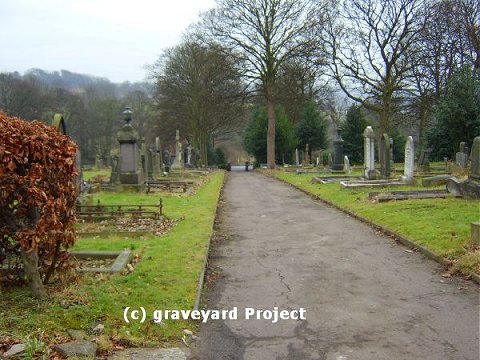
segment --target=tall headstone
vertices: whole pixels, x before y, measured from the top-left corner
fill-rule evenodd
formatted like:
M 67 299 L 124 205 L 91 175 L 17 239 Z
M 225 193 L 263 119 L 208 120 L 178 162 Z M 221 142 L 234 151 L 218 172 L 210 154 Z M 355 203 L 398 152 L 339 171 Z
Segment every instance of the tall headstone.
M 119 178 L 121 184 L 127 184 L 138 185 L 143 183 L 144 179 L 144 175 L 142 169 L 142 165 L 139 150 L 139 134 L 130 123 L 132 120 L 132 110 L 127 106 L 123 112 L 125 123 L 121 130 L 117 133 L 117 139 L 120 145 L 120 154 L 119 158 L 120 174 Z
M 120 175 L 119 154 L 119 150 L 120 149 L 116 148 L 110 151 L 111 169 L 111 177 L 110 182 L 113 184 L 118 184 L 120 181 Z
M 472 146 L 470 158 L 471 160 L 471 167 L 469 175 L 470 180 L 480 181 L 480 136 L 478 136 L 474 138 Z
M 162 167 L 163 163 L 162 158 L 162 152 L 161 148 L 160 139 L 161 138 L 157 137 L 155 139 L 155 148 L 152 154 L 152 160 L 153 172 L 152 176 L 154 179 L 159 178 L 162 176 Z
M 331 166 L 332 171 L 333 170 L 342 171 L 344 167 L 344 161 L 343 148 L 344 142 L 340 135 L 341 134 L 337 134 L 337 138 L 336 139 L 333 143 L 334 151 L 333 162 Z
M 468 153 L 465 151 L 468 151 L 468 149 L 465 142 L 460 142 L 459 150 L 456 154 L 455 160 L 456 164 L 464 168 L 466 168 L 468 164 Z
M 77 189 L 80 193 L 83 192 L 84 188 L 83 174 L 81 166 L 81 154 L 79 148 L 77 148 L 75 159 L 75 168 L 77 169 L 78 173 L 75 179 Z M 62 114 L 55 114 L 51 125 L 58 129 L 62 134 L 67 135 L 67 129 L 65 121 Z
M 413 182 L 414 178 L 414 163 L 415 159 L 414 144 L 413 138 L 412 136 L 408 136 L 405 146 L 405 153 L 404 170 L 404 174 L 402 177 L 402 181 L 408 183 L 409 183 Z
M 307 165 L 310 163 L 309 150 L 309 144 L 306 144 L 304 158 L 304 164 Z
M 173 165 L 172 163 L 172 168 L 183 168 L 184 166 L 182 144 L 180 140 L 179 130 L 176 130 L 176 140 L 175 159 Z
M 390 158 L 390 139 L 388 135 L 384 133 L 380 140 L 379 153 L 380 171 L 382 178 L 386 179 L 390 178 L 391 167 Z
M 392 137 L 389 138 L 390 144 L 390 168 L 391 170 L 394 169 L 394 156 L 393 149 L 394 151 L 393 145 L 394 147 L 394 141 Z
M 418 162 L 418 170 L 422 172 L 429 172 L 430 170 L 430 165 L 429 158 L 432 151 L 432 150 L 433 149 L 429 148 L 421 151 Z
M 192 166 L 192 149 L 193 149 L 191 145 L 190 144 L 187 148 L 187 164 L 188 166 Z
M 344 158 L 344 170 L 346 174 L 351 174 L 351 168 L 348 156 L 345 155 Z
M 364 139 L 364 177 L 370 180 L 376 178 L 375 169 L 375 153 L 374 136 L 374 132 L 371 126 L 367 126 L 363 133 Z
M 296 148 L 295 151 L 295 165 L 298 166 L 300 165 L 299 156 L 298 148 Z

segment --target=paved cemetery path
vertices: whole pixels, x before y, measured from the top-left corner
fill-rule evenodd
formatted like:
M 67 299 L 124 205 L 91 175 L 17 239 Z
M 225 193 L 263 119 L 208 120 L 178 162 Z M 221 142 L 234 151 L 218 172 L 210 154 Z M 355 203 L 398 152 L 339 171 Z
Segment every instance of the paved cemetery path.
M 201 326 L 193 359 L 325 359 L 329 360 L 364 359 L 479 359 L 479 301 L 478 288 L 475 284 L 458 279 L 443 279 L 438 265 L 416 253 L 410 253 L 386 237 L 378 235 L 368 226 L 329 207 L 284 184 L 258 173 L 231 173 L 225 189 L 225 209 L 222 223 L 233 236 L 214 250 L 210 265 L 222 269 L 222 276 L 208 293 L 207 309 L 229 309 L 238 307 L 238 320 L 211 320 Z M 277 324 L 267 320 L 243 320 L 244 308 L 271 309 L 275 306 L 281 310 L 306 309 L 306 320 L 280 320 Z

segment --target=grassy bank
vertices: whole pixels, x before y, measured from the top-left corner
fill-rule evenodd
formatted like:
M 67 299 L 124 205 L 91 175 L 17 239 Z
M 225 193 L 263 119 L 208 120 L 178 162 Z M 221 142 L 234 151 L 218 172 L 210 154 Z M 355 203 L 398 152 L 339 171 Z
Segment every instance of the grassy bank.
M 212 229 L 219 194 L 224 175 L 221 171 L 210 175 L 209 181 L 191 196 L 163 195 L 164 213 L 167 217 L 178 221 L 166 235 L 158 236 L 149 233 L 140 237 L 111 234 L 104 236 L 81 236 L 75 245 L 74 250 L 114 250 L 131 249 L 141 258 L 132 273 L 119 275 L 80 275 L 64 280 L 65 286 L 57 284 L 49 289 L 50 297 L 47 301 L 38 301 L 31 298 L 28 288 L 14 287 L 3 292 L 0 304 L 0 337 L 11 337 L 20 339 L 40 328 L 52 337 L 56 334 L 63 337 L 66 329 L 88 329 L 93 321 L 100 320 L 105 326 L 103 347 L 111 346 L 110 339 L 135 345 L 159 345 L 179 341 L 184 328 L 195 328 L 195 323 L 187 321 L 166 321 L 160 325 L 153 323 L 151 314 L 157 309 L 191 309 L 194 303 L 199 275 L 202 270 L 205 252 Z M 94 195 L 94 201 L 100 200 L 102 204 L 145 204 L 158 203 L 159 194 L 153 195 L 126 193 L 120 194 L 103 192 Z M 143 323 L 125 323 L 123 319 L 123 309 L 127 306 L 134 308 L 144 307 L 147 313 L 147 320 Z
M 480 253 L 472 248 L 470 237 L 470 224 L 480 220 L 480 201 L 457 198 L 439 199 L 422 199 L 372 203 L 368 199 L 368 193 L 380 190 L 371 188 L 353 189 L 342 189 L 340 184 L 311 184 L 312 177 L 318 175 L 289 173 L 281 171 L 267 172 L 267 174 L 285 181 L 294 185 L 376 224 L 383 226 L 410 240 L 429 249 L 438 255 L 455 262 L 456 269 L 460 269 L 465 273 L 480 272 Z M 397 187 L 390 190 L 416 190 L 425 189 L 420 185 Z

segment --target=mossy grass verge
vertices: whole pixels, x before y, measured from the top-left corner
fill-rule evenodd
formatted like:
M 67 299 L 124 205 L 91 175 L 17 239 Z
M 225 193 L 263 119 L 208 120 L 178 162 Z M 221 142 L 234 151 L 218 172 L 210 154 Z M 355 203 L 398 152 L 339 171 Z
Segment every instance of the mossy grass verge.
M 152 320 L 153 311 L 157 309 L 184 310 L 192 309 L 197 291 L 198 277 L 202 273 L 207 245 L 212 232 L 219 194 L 223 183 L 224 172 L 214 172 L 200 189 L 190 196 L 162 196 L 164 203 L 164 214 L 178 223 L 165 235 L 146 234 L 139 237 L 112 233 L 106 236 L 88 235 L 78 239 L 73 250 L 116 251 L 131 248 L 140 260 L 132 273 L 119 275 L 95 274 L 77 275 L 60 279 L 48 289 L 50 294 L 48 300 L 42 301 L 33 299 L 27 286 L 3 289 L 0 305 L 0 338 L 14 338 L 21 340 L 39 328 L 51 338 L 64 336 L 66 329 L 88 330 L 93 321 L 100 320 L 105 326 L 105 336 L 117 343 L 135 345 L 165 346 L 171 343 L 179 344 L 184 328 L 195 330 L 197 324 L 191 321 L 176 320 L 155 324 Z M 120 193 L 102 192 L 93 195 L 95 199 L 105 204 L 131 203 L 140 204 L 157 203 L 158 194 Z M 143 306 L 148 317 L 144 323 L 134 322 L 126 323 L 123 319 L 123 309 L 128 306 L 137 309 Z
M 352 213 L 359 217 L 393 232 L 413 242 L 426 248 L 435 254 L 453 263 L 452 270 L 468 275 L 475 273 L 480 273 L 480 251 L 471 244 L 470 223 L 479 221 L 480 213 L 480 202 L 476 200 L 467 200 L 460 198 L 434 199 L 417 199 L 377 203 L 373 203 L 368 200 L 368 193 L 380 190 L 372 188 L 342 189 L 339 183 L 329 184 L 320 184 L 312 183 L 312 174 L 298 174 L 279 171 L 270 171 L 262 170 L 264 174 L 280 179 Z M 425 190 L 418 181 L 417 184 L 392 188 L 392 190 Z M 383 188 L 379 191 L 389 191 L 389 188 Z M 444 189 L 443 185 L 437 189 Z M 316 176 L 329 176 L 321 174 Z

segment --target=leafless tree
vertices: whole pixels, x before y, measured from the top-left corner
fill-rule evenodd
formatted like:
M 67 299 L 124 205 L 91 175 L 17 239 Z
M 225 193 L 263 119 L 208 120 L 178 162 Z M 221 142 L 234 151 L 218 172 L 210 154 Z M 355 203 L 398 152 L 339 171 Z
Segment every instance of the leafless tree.
M 194 145 L 200 149 L 201 164 L 208 165 L 207 146 L 216 137 L 236 128 L 243 116 L 244 87 L 239 74 L 234 65 L 234 58 L 217 47 L 205 46 L 191 40 L 187 40 L 176 47 L 167 50 L 153 67 L 151 73 L 156 82 L 156 97 L 161 115 L 161 120 L 173 131 L 176 127 L 184 130 L 190 137 Z
M 307 102 L 320 96 L 321 91 L 325 90 L 323 84 L 319 80 L 322 74 L 323 68 L 316 65 L 316 61 L 312 61 L 309 59 L 295 59 L 282 64 L 279 70 L 274 92 L 275 96 L 275 102 L 283 107 L 290 121 L 296 124 L 299 122 Z
M 381 133 L 390 131 L 391 119 L 395 109 L 395 98 L 410 90 L 409 76 L 411 76 L 413 46 L 417 40 L 423 25 L 417 18 L 417 12 L 425 5 L 425 0 L 346 0 L 331 3 L 328 19 L 321 35 L 324 41 L 326 55 L 331 53 L 331 60 L 329 65 L 331 73 L 347 96 L 361 104 L 367 109 L 378 115 Z
M 318 19 L 315 15 L 319 8 L 308 0 L 301 1 L 295 0 L 218 0 L 216 8 L 204 15 L 204 25 L 206 29 L 206 34 L 211 36 L 211 40 L 218 42 L 237 58 L 237 63 L 242 65 L 244 77 L 249 80 L 254 90 L 259 91 L 266 101 L 268 112 L 267 151 L 267 162 L 269 168 L 275 168 L 275 105 L 274 90 L 280 68 L 286 62 L 312 53 L 316 45 L 313 30 Z
M 412 83 L 414 90 L 409 109 L 412 116 L 418 119 L 418 124 L 420 147 L 423 143 L 426 131 L 431 121 L 433 107 L 445 94 L 450 77 L 460 68 L 469 67 L 474 74 L 478 74 L 480 67 L 480 4 L 475 0 L 433 0 L 428 2 L 421 16 L 424 26 L 418 40 L 414 46 L 413 56 Z

